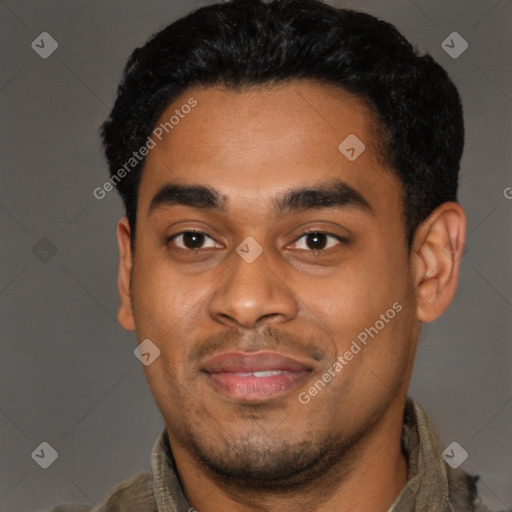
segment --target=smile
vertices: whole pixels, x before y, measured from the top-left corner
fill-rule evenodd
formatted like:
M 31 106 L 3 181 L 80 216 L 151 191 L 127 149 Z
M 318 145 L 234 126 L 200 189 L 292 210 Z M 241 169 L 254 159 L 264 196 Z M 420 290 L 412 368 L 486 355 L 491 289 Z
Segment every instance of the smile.
M 202 371 L 205 375 L 210 386 L 216 391 L 232 399 L 244 401 L 265 401 L 290 391 L 299 386 L 311 373 L 313 368 L 310 362 L 303 362 L 291 357 L 272 352 L 265 352 L 261 353 L 233 353 L 221 355 L 209 361 L 203 366 Z

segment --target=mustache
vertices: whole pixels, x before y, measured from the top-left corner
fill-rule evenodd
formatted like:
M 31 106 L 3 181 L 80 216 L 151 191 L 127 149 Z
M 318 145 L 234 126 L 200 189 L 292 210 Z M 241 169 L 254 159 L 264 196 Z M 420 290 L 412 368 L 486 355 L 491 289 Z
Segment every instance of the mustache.
M 233 352 L 244 352 L 273 351 L 291 355 L 298 355 L 318 361 L 326 359 L 326 351 L 325 342 L 315 337 L 298 337 L 270 326 L 256 331 L 247 332 L 233 326 L 221 332 L 213 334 L 192 348 L 187 357 L 188 364 L 196 365 L 207 358 L 214 357 L 222 353 Z

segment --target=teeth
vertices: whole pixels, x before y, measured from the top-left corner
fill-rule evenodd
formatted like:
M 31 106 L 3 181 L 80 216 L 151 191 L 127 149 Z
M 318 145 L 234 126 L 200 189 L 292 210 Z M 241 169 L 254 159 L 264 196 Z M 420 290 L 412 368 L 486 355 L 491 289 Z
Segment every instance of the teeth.
M 276 375 L 278 375 L 282 373 L 281 371 L 274 371 L 270 370 L 268 371 L 264 371 L 252 372 L 252 374 L 256 377 L 270 377 Z
M 239 377 L 247 377 L 251 376 L 260 377 L 269 377 L 282 374 L 284 372 L 280 371 L 269 370 L 267 371 L 245 372 L 246 373 L 238 372 L 235 375 Z

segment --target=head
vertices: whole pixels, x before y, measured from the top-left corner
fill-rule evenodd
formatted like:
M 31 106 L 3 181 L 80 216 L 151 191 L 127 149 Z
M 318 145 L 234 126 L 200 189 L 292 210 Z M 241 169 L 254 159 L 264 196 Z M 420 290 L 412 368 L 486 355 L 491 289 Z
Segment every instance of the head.
M 149 338 L 160 350 L 160 356 L 144 369 L 150 387 L 165 420 L 173 448 L 200 460 L 217 476 L 264 487 L 303 485 L 345 453 L 346 457 L 399 416 L 410 379 L 420 325 L 442 315 L 455 294 L 465 230 L 465 216 L 455 197 L 464 136 L 460 97 L 445 71 L 427 55 L 420 56 L 393 26 L 364 13 L 331 7 L 316 0 L 237 0 L 200 9 L 166 27 L 130 56 L 112 113 L 101 129 L 111 173 L 127 212 L 118 224 L 120 323 L 127 329 L 136 329 L 139 341 Z M 253 375 L 250 371 L 264 368 L 279 373 Z

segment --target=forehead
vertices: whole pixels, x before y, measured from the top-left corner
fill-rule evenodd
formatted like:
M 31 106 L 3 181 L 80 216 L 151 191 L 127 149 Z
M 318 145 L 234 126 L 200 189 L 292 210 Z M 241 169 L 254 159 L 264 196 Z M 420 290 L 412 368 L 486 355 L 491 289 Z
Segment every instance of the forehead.
M 378 131 L 375 118 L 370 110 L 362 100 L 336 87 L 323 85 L 308 81 L 296 81 L 291 83 L 261 86 L 235 91 L 222 87 L 201 87 L 189 89 L 169 105 L 156 125 L 164 128 L 159 137 L 152 137 L 156 145 L 147 156 L 140 191 L 140 203 L 150 202 L 150 193 L 166 182 L 198 183 L 211 185 L 220 190 L 229 198 L 254 202 L 257 198 L 260 207 L 265 196 L 274 196 L 279 190 L 297 186 L 309 186 L 334 178 L 341 178 L 357 190 L 364 190 L 366 195 L 395 194 L 397 200 L 401 193 L 399 181 L 385 166 L 378 148 Z M 191 110 L 182 106 L 197 102 Z

